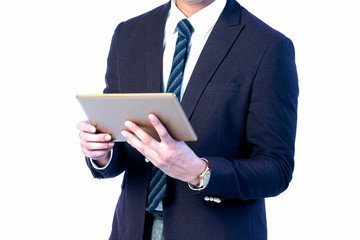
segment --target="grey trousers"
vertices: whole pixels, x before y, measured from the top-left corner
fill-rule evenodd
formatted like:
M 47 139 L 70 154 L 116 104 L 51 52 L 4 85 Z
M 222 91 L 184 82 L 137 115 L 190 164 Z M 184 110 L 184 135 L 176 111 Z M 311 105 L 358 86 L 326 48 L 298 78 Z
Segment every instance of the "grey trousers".
M 151 240 L 164 240 L 163 229 L 163 212 L 161 211 L 153 211 L 152 213 L 153 219 L 153 223 L 151 235 Z

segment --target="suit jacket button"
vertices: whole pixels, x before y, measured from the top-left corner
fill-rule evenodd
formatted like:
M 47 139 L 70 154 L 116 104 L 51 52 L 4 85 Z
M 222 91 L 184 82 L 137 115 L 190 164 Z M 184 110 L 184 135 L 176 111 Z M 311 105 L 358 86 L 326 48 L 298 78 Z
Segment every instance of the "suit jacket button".
M 218 198 L 214 198 L 213 201 L 217 203 L 221 203 L 221 200 Z

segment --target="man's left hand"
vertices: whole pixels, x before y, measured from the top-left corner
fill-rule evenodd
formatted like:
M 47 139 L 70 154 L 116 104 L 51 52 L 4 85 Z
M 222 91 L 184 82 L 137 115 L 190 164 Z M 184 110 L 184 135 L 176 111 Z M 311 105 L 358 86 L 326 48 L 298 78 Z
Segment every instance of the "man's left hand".
M 154 114 L 150 114 L 148 117 L 158 134 L 160 138 L 160 142 L 154 139 L 134 123 L 130 121 L 126 121 L 125 126 L 131 131 L 123 130 L 122 135 L 126 138 L 128 143 L 135 148 L 157 167 L 163 171 L 167 175 L 176 179 L 196 185 L 199 184 L 199 176 L 206 167 L 206 163 L 201 159 L 189 148 L 185 142 L 181 141 L 177 141 L 172 138 L 164 126 Z

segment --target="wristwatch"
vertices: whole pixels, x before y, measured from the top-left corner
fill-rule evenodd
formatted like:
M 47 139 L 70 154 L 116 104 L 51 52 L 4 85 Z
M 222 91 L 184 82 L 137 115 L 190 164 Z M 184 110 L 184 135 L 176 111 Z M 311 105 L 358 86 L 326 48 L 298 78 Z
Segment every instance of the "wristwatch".
M 203 172 L 199 175 L 199 179 L 200 181 L 199 185 L 193 185 L 189 183 L 188 184 L 189 188 L 193 190 L 198 191 L 203 190 L 208 184 L 210 180 L 211 172 L 210 166 L 208 161 L 204 158 L 200 158 L 206 163 L 206 167 Z

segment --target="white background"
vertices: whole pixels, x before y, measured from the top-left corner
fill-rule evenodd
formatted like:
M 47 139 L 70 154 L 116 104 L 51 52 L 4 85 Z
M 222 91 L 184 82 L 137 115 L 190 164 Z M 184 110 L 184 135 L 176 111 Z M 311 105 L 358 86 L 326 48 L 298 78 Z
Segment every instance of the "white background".
M 79 145 L 76 123 L 85 118 L 75 98 L 76 93 L 102 93 L 107 56 L 112 34 L 117 24 L 166 2 L 162 0 L 141 0 L 137 1 L 111 0 L 96 1 L 90 0 L 34 1 L 14 0 L 0 2 L 0 103 L 1 108 L 0 235 L 0 239 L 107 239 L 110 232 L 114 208 L 120 191 L 121 178 L 102 180 L 93 179 L 85 164 Z M 317 0 L 294 1 L 288 0 L 241 0 L 242 5 L 266 22 L 292 39 L 295 45 L 300 86 L 298 131 L 296 145 L 296 166 L 293 180 L 288 190 L 280 196 L 267 200 L 269 240 L 310 239 L 360 239 L 359 224 L 360 207 L 359 186 L 360 111 L 359 82 L 360 55 L 359 6 L 356 0 L 333 1 Z

